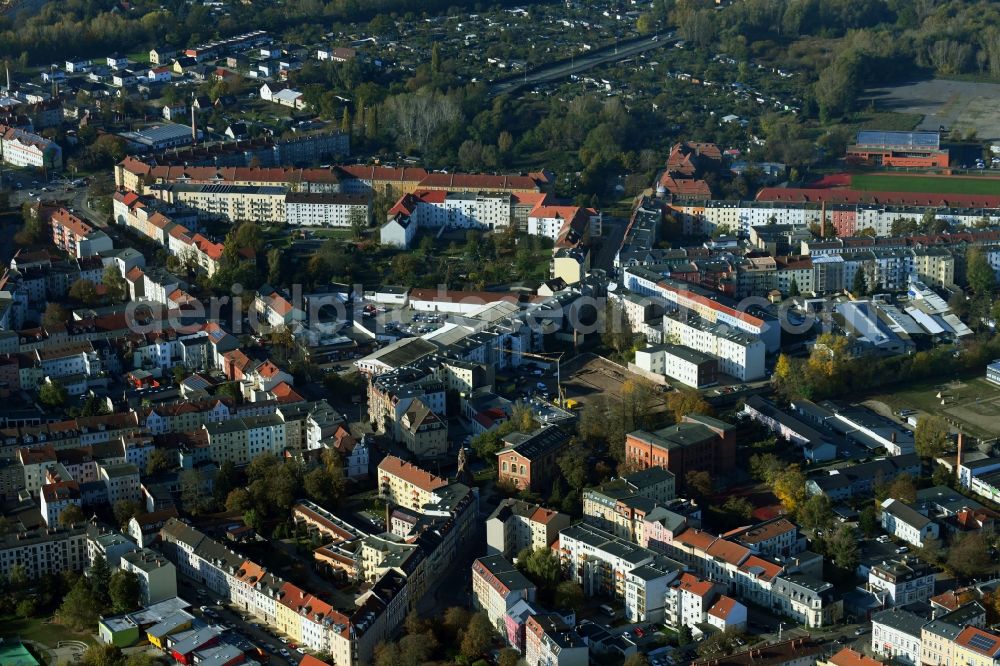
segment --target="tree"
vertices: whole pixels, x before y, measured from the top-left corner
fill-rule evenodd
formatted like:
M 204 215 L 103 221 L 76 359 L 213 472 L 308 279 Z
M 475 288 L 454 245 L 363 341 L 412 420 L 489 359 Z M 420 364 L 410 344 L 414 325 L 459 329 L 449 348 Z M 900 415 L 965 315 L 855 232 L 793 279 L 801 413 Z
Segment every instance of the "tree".
M 322 466 L 314 469 L 305 475 L 303 482 L 303 486 L 306 493 L 313 501 L 325 508 L 332 508 L 342 497 L 346 489 L 346 480 L 342 467 L 332 466 Z
M 400 659 L 399 663 L 404 666 L 420 666 L 428 661 L 436 648 L 438 643 L 432 630 L 421 633 L 409 634 L 399 640 Z
M 942 545 L 939 538 L 929 535 L 922 540 L 922 544 L 918 549 L 918 554 L 921 559 L 932 564 L 937 565 L 941 559 L 942 551 Z
M 244 513 L 252 506 L 251 498 L 248 491 L 243 488 L 235 488 L 227 496 L 225 500 L 226 511 Z
M 966 271 L 967 283 L 975 295 L 977 300 L 990 298 L 996 286 L 995 273 L 985 254 L 980 248 L 973 247 L 968 250 L 966 260 Z
M 125 663 L 125 659 L 120 648 L 112 645 L 95 645 L 87 648 L 80 659 L 81 666 L 123 666 Z
M 552 589 L 556 586 L 562 576 L 561 564 L 557 556 L 548 548 L 540 548 L 532 550 L 526 548 L 518 554 L 517 567 L 521 570 L 541 588 Z
M 880 524 L 877 510 L 873 505 L 869 504 L 862 509 L 859 513 L 858 520 L 858 527 L 866 537 L 870 537 L 877 533 Z
M 92 281 L 81 278 L 71 284 L 68 293 L 68 297 L 75 302 L 88 306 L 94 305 L 98 300 L 96 285 Z
M 70 313 L 64 307 L 57 303 L 49 302 L 46 307 L 41 319 L 42 326 L 48 328 L 64 323 L 70 318 Z
M 349 222 L 353 237 L 357 240 L 361 239 L 368 224 L 367 216 L 363 211 L 356 207 L 352 207 L 349 214 Z
M 441 60 L 439 43 L 435 42 L 432 47 L 430 67 L 432 74 L 441 74 Z
M 670 393 L 667 398 L 667 405 L 676 423 L 680 422 L 685 415 L 692 414 L 712 415 L 714 413 L 710 405 L 705 401 L 700 392 L 695 389 L 689 388 L 684 388 Z
M 494 630 L 487 615 L 483 611 L 473 614 L 462 634 L 460 649 L 462 655 L 471 659 L 477 658 L 488 650 L 493 640 Z
M 341 121 L 340 129 L 343 134 L 351 135 L 351 118 L 350 111 L 346 105 L 343 110 Z
M 959 575 L 970 577 L 987 571 L 991 566 L 991 560 L 988 550 L 988 542 L 980 533 L 970 533 L 954 541 L 950 548 L 946 564 L 949 569 Z
M 132 517 L 145 513 L 144 506 L 137 501 L 129 499 L 124 499 L 116 502 L 113 507 L 113 511 L 116 521 L 119 526 L 124 526 L 130 521 Z
M 147 463 L 145 472 L 147 476 L 152 476 L 162 472 L 169 471 L 173 466 L 173 462 L 165 449 L 159 448 L 155 448 L 151 453 Z
M 107 297 L 114 303 L 119 303 L 124 301 L 127 294 L 127 284 L 115 264 L 110 264 L 105 268 L 102 279 Z
M 837 529 L 827 542 L 829 554 L 833 559 L 837 567 L 850 571 L 854 571 L 858 565 L 859 559 L 857 539 L 853 529 L 849 525 L 843 524 Z
M 457 606 L 453 606 L 446 609 L 443 618 L 443 627 L 448 636 L 457 639 L 461 631 L 469 624 L 470 612 L 464 608 Z
M 81 577 L 66 596 L 58 612 L 58 616 L 61 621 L 72 629 L 78 631 L 92 631 L 97 621 L 104 604 L 98 602 L 95 598 L 94 592 L 88 582 L 87 578 Z
M 644 654 L 637 652 L 624 659 L 623 666 L 649 666 L 650 664 L 648 657 Z
M 561 582 L 556 586 L 554 598 L 556 607 L 560 609 L 570 609 L 579 612 L 583 608 L 585 600 L 583 588 L 573 580 L 566 580 Z
M 687 624 L 683 624 L 678 630 L 677 635 L 678 646 L 681 647 L 685 646 L 691 643 L 693 636 L 690 628 Z
M 797 281 L 793 276 L 789 288 L 789 296 L 794 297 L 799 296 L 801 294 Z
M 792 464 L 777 474 L 770 485 L 772 491 L 782 504 L 786 512 L 794 515 L 808 498 L 805 488 L 805 477 L 798 465 Z
M 202 490 L 202 476 L 200 471 L 196 469 L 186 469 L 180 473 L 178 480 L 180 487 L 181 500 L 184 510 L 194 515 L 199 514 L 207 508 L 207 502 Z
M 59 524 L 64 527 L 83 522 L 87 519 L 81 507 L 74 505 L 72 505 L 63 510 L 59 517 Z
M 867 283 L 865 273 L 862 267 L 858 267 L 854 274 L 851 291 L 856 296 L 862 296 L 868 293 Z
M 47 381 L 39 388 L 39 400 L 45 405 L 49 407 L 59 407 L 63 406 L 68 398 L 68 393 L 65 387 L 55 382 Z
M 282 252 L 280 248 L 273 248 L 267 252 L 268 276 L 268 282 L 273 286 L 282 284 Z
M 752 517 L 754 506 L 746 497 L 731 495 L 726 499 L 721 508 L 736 520 L 736 522 L 748 520 Z
M 915 452 L 921 457 L 927 459 L 935 459 L 943 453 L 949 441 L 950 431 L 947 423 L 942 417 L 935 415 L 923 415 L 918 420 L 914 433 Z
M 887 493 L 887 497 L 895 499 L 905 503 L 912 503 L 916 501 L 916 486 L 912 477 L 905 473 L 898 476 L 889 486 Z
M 818 494 L 810 497 L 804 502 L 797 515 L 798 522 L 805 528 L 812 530 L 828 530 L 832 524 L 834 517 L 830 501 L 828 497 L 822 494 Z
M 133 572 L 119 569 L 112 574 L 109 587 L 112 611 L 116 613 L 125 613 L 135 610 L 140 607 L 141 597 L 141 586 L 137 575 Z
M 699 499 L 704 499 L 712 494 L 714 487 L 713 481 L 710 474 L 706 471 L 702 470 L 691 470 L 685 476 L 685 486 L 690 491 Z
M 518 666 L 521 656 L 517 649 L 507 647 L 501 650 L 498 656 L 497 662 L 498 666 Z

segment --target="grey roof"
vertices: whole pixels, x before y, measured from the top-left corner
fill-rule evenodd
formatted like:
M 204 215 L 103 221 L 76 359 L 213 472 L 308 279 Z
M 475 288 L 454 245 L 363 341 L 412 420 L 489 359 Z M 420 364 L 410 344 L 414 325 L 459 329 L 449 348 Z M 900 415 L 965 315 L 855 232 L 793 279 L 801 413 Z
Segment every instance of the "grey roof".
M 479 558 L 475 562 L 488 572 L 510 590 L 525 590 L 534 588 L 535 584 L 520 572 L 517 567 L 503 556 L 498 554 Z
M 512 433 L 504 438 L 505 446 L 497 455 L 508 453 L 513 451 L 529 459 L 538 459 L 557 451 L 569 441 L 569 435 L 556 425 L 547 425 L 529 434 L 517 432 Z
M 921 628 L 927 623 L 927 619 L 907 610 L 898 607 L 885 610 L 875 614 L 872 617 L 873 624 L 880 624 L 885 625 L 897 631 L 919 638 L 921 634 Z
M 898 500 L 891 499 L 886 502 L 882 509 L 898 519 L 918 530 L 921 530 L 933 522 L 928 518 L 921 514 L 906 504 Z

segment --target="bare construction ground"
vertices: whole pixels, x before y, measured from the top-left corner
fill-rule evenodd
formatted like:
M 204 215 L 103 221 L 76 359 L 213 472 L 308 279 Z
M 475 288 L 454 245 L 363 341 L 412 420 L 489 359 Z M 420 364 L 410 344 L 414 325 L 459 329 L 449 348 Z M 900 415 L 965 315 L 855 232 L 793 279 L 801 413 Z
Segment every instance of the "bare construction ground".
M 860 101 L 863 106 L 873 101 L 877 109 L 881 110 L 924 115 L 923 120 L 916 129 L 933 131 L 944 125 L 948 130 L 958 129 L 964 134 L 974 130 L 980 139 L 993 140 L 1000 139 L 1000 84 L 940 79 L 933 79 L 894 86 L 871 89 L 864 92 Z
M 597 395 L 603 394 L 617 401 L 621 401 L 623 387 L 626 381 L 641 382 L 649 382 L 640 376 L 608 360 L 591 353 L 587 353 L 576 357 L 562 366 L 562 385 L 565 397 L 574 399 L 584 406 Z M 651 411 L 655 413 L 666 411 L 666 401 L 662 394 L 657 393 L 658 398 L 657 403 Z

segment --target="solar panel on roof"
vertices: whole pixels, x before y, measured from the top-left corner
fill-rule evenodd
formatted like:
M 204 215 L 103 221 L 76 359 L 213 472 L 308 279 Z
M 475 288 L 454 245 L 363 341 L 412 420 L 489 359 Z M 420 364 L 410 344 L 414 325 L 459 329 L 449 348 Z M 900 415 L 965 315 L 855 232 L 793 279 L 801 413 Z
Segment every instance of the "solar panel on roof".
M 986 652 L 992 651 L 998 642 L 997 639 L 981 634 L 976 634 L 969 639 L 969 646 Z
M 857 144 L 861 145 L 906 148 L 938 149 L 940 144 L 940 135 L 935 132 L 906 132 L 862 130 L 857 134 Z

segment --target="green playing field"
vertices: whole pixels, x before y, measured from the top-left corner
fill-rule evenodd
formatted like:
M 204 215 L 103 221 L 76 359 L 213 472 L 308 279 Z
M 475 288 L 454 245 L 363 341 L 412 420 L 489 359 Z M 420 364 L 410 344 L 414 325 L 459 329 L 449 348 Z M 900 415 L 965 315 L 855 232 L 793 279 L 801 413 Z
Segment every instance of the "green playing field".
M 891 175 L 874 174 L 854 175 L 851 180 L 853 189 L 868 191 L 907 192 L 977 195 L 993 195 L 1000 196 L 1000 179 L 984 177 L 915 176 L 890 174 Z

